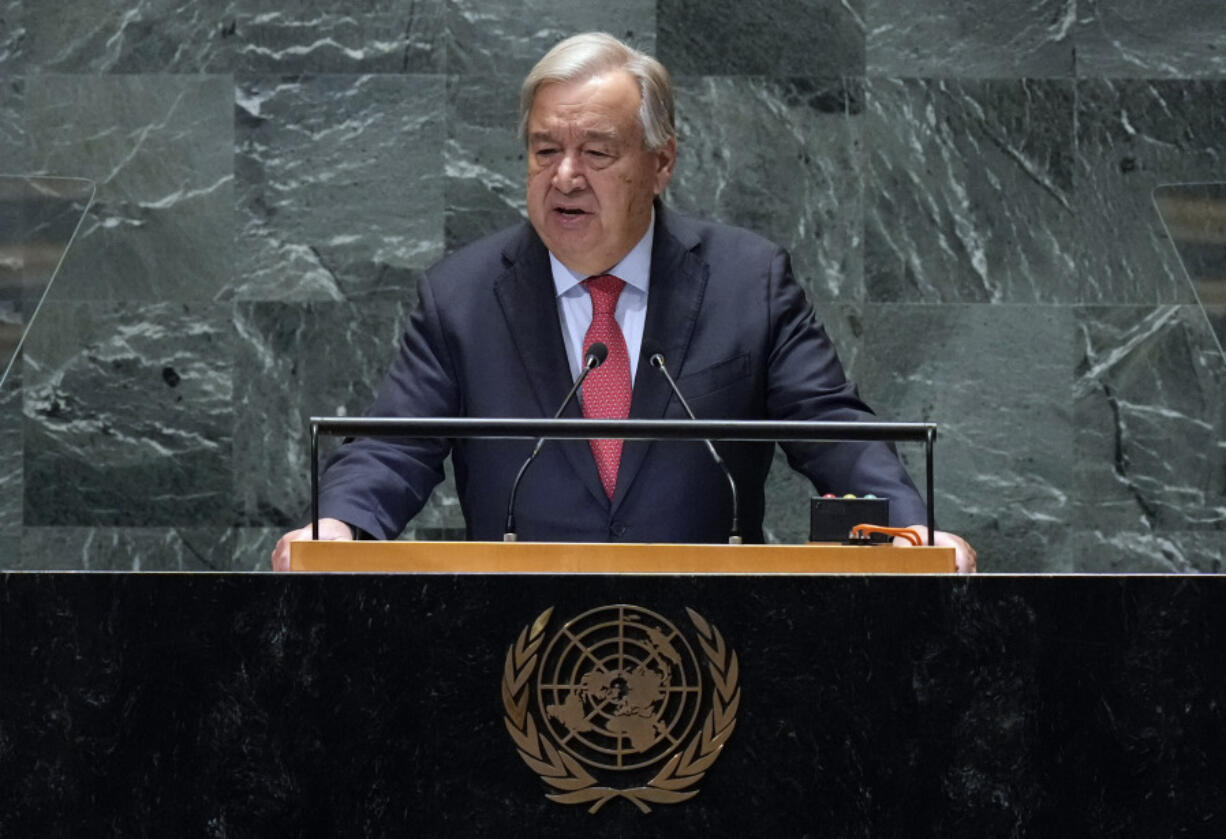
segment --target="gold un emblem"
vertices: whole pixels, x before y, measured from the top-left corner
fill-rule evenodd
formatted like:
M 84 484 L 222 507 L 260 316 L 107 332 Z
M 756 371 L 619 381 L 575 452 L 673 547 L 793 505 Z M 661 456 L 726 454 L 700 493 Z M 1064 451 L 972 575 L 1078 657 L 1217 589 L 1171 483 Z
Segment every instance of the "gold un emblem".
M 646 814 L 650 804 L 673 804 L 691 798 L 733 730 L 740 699 L 738 663 L 735 652 L 727 647 L 719 631 L 694 610 L 686 608 L 702 655 L 697 655 L 686 636 L 664 617 L 641 607 L 621 604 L 594 608 L 566 622 L 551 638 L 545 634 L 554 608 L 547 609 L 522 631 L 506 656 L 502 687 L 505 723 L 522 759 L 553 791 L 546 797 L 561 804 L 589 804 L 592 814 L 613 798 L 626 798 Z

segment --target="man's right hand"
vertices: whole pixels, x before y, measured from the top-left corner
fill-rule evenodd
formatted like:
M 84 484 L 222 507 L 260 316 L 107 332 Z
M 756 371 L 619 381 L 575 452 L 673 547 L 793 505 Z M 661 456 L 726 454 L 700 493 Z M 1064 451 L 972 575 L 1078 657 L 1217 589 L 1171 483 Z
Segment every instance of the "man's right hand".
M 290 543 L 297 541 L 311 540 L 311 525 L 302 528 L 286 533 L 280 538 L 271 555 L 272 567 L 274 571 L 290 571 Z M 353 541 L 353 532 L 350 526 L 344 522 L 334 518 L 320 518 L 319 523 L 319 536 L 321 541 Z

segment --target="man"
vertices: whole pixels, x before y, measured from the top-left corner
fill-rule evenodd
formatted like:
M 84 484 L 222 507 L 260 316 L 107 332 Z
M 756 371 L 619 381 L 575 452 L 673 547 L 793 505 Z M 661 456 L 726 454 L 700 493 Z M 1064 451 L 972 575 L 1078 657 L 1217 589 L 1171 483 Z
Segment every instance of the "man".
M 699 418 L 855 421 L 873 418 L 841 371 L 834 349 L 794 280 L 786 252 L 749 231 L 689 219 L 671 211 L 659 200 L 673 174 L 676 156 L 671 83 L 661 64 L 604 34 L 585 34 L 558 43 L 534 68 L 522 84 L 521 131 L 528 151 L 527 222 L 480 240 L 445 259 L 428 272 L 400 349 L 370 413 L 389 416 L 551 416 L 561 404 L 592 343 L 605 343 L 610 354 L 584 383 L 580 407 L 570 404 L 564 416 L 659 418 L 684 416 L 665 378 L 648 360 L 661 353 Z M 550 441 L 523 481 L 515 511 L 524 540 L 726 542 L 730 512 L 726 483 L 702 445 L 691 442 Z M 321 486 L 321 539 L 351 539 L 358 533 L 393 539 L 424 504 L 450 451 L 470 539 L 500 539 L 511 485 L 531 445 L 516 440 L 367 440 L 348 443 L 330 463 Z M 851 444 L 786 445 L 789 462 L 823 491 L 871 493 L 891 499 L 891 523 L 911 526 L 924 520 L 923 502 L 890 446 Z M 765 481 L 773 447 L 761 444 L 724 444 L 719 447 L 740 488 L 742 529 L 748 541 L 761 541 Z M 960 571 L 974 571 L 975 552 L 960 538 L 940 532 L 939 542 L 956 546 Z M 273 553 L 273 568 L 288 569 L 289 544 L 311 533 L 307 527 L 284 535 Z

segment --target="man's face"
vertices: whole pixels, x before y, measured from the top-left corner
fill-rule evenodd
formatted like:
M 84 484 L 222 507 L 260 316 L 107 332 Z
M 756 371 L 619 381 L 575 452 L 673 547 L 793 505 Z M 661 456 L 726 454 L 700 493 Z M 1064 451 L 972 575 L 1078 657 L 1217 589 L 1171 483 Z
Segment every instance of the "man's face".
M 624 257 L 644 235 L 650 222 L 653 198 L 664 190 L 672 176 L 676 143 L 672 140 L 659 151 L 647 151 L 638 115 L 641 94 L 631 74 L 618 70 L 577 82 L 547 84 L 538 89 L 529 115 L 527 203 L 529 219 L 549 250 L 571 270 L 588 275 L 604 273 Z

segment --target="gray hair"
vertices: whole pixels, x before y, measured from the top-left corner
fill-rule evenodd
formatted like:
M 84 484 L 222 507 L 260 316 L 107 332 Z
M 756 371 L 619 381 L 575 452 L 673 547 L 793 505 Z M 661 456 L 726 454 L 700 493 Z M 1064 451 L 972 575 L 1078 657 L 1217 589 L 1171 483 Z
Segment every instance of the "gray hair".
M 545 84 L 581 81 L 609 70 L 621 69 L 629 73 L 638 83 L 641 96 L 639 119 L 644 131 L 644 144 L 651 151 L 659 150 L 675 135 L 673 94 L 671 80 L 667 70 L 658 60 L 630 47 L 611 35 L 597 32 L 589 32 L 570 37 L 555 45 L 532 69 L 522 83 L 520 103 L 520 137 L 527 144 L 528 121 L 536 93 Z

